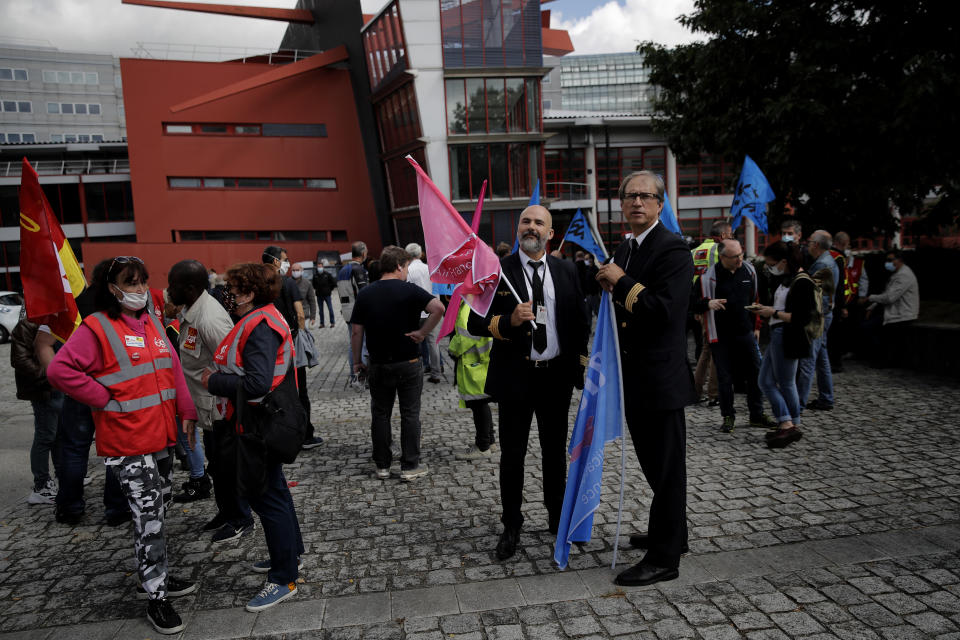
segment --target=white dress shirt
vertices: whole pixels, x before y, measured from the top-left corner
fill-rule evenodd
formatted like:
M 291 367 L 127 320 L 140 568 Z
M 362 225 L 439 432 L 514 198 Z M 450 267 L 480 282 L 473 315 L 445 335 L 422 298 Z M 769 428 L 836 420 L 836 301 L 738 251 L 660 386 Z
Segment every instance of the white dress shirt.
M 544 304 L 546 308 L 546 322 L 547 346 L 541 354 L 531 345 L 531 360 L 549 360 L 557 356 L 560 352 L 556 325 L 556 299 L 554 283 L 550 270 L 547 266 L 547 255 L 545 252 L 541 258 L 540 276 L 543 282 Z M 532 300 L 533 296 L 532 286 L 533 268 L 530 264 L 533 260 L 521 250 L 519 254 L 524 274 L 524 284 L 527 288 L 528 300 Z M 534 306 L 533 311 L 536 316 L 537 310 Z

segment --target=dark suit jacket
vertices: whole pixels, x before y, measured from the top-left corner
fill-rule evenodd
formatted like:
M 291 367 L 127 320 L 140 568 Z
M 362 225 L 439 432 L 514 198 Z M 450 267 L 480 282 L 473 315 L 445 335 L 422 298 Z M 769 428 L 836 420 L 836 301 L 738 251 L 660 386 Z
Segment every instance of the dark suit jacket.
M 650 232 L 638 250 L 633 239 L 622 243 L 615 252 L 614 262 L 627 273 L 618 282 L 613 291 L 621 351 L 621 364 L 624 374 L 624 394 L 632 396 L 640 405 L 653 410 L 671 410 L 681 408 L 696 401 L 693 380 L 687 359 L 685 331 L 690 289 L 694 269 L 690 251 L 682 239 L 658 223 Z
M 468 329 L 471 334 L 479 336 L 490 336 L 494 338 L 485 391 L 495 399 L 524 393 L 528 390 L 530 370 L 529 364 L 532 339 L 532 328 L 529 322 L 517 327 L 510 326 L 510 315 L 518 303 L 502 279 L 486 318 L 471 312 L 468 322 Z M 572 263 L 547 255 L 546 260 L 554 285 L 556 301 L 556 324 L 560 353 L 551 365 L 560 367 L 564 377 L 571 384 L 581 384 L 590 329 L 589 317 L 575 267 Z M 501 259 L 502 278 L 508 278 L 523 301 L 529 301 L 522 264 L 518 254 L 511 254 Z

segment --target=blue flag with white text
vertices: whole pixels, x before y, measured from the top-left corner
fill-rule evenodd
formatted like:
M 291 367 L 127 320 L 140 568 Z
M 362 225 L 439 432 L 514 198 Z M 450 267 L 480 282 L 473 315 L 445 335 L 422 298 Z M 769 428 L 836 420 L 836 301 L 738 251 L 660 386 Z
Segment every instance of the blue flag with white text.
M 623 399 L 620 375 L 620 358 L 614 310 L 609 293 L 605 291 L 602 295 L 590 360 L 585 376 L 583 390 L 569 447 L 570 459 L 567 482 L 553 558 L 561 569 L 567 567 L 571 542 L 585 542 L 591 540 L 593 516 L 600 503 L 605 443 L 622 436 L 623 416 Z
M 564 242 L 571 242 L 578 245 L 585 250 L 593 255 L 598 262 L 605 262 L 607 258 L 607 254 L 602 245 L 594 235 L 593 230 L 586 217 L 579 208 L 571 220 L 563 239 Z
M 536 205 L 540 205 L 540 193 L 539 184 L 540 182 L 538 177 L 535 188 L 530 197 L 528 204 L 528 206 Z M 519 249 L 519 238 L 515 238 L 515 242 L 512 249 L 511 253 L 516 253 Z
M 775 199 L 776 197 L 766 178 L 760 169 L 750 157 L 746 155 L 740 177 L 735 190 L 734 199 L 731 208 L 731 229 L 736 230 L 740 223 L 741 217 L 745 215 L 754 222 L 759 230 L 764 233 L 768 232 L 766 213 L 766 203 Z

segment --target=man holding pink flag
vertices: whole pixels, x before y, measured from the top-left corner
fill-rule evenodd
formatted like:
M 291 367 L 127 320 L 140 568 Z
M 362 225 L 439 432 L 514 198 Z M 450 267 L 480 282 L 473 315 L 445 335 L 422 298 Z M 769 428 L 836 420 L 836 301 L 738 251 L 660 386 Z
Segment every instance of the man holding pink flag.
M 496 548 L 497 559 L 504 560 L 516 554 L 524 518 L 522 511 L 524 466 L 532 420 L 536 416 L 542 454 L 543 492 L 549 532 L 556 536 L 560 520 L 564 495 L 567 457 L 568 412 L 574 386 L 582 389 L 590 327 L 588 314 L 574 264 L 545 254 L 547 242 L 553 237 L 552 216 L 544 206 L 532 205 L 521 212 L 517 235 L 520 241 L 520 250 L 501 259 L 501 284 L 487 313 L 481 315 L 475 307 L 468 321 L 470 334 L 494 338 L 484 391 L 499 403 L 499 423 L 501 455 L 499 472 L 503 530 Z

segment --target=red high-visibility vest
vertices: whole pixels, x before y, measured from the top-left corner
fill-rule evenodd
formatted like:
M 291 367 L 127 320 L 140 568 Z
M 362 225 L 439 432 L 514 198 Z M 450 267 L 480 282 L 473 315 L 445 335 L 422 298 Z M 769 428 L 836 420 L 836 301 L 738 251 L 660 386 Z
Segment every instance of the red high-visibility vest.
M 277 352 L 270 390 L 274 390 L 282 381 L 293 362 L 295 353 L 290 329 L 282 315 L 272 303 L 245 314 L 228 334 L 216 349 L 214 360 L 218 372 L 230 373 L 241 376 L 245 375 L 243 364 L 243 351 L 250 334 L 261 322 L 265 322 L 282 337 L 282 343 Z M 226 420 L 233 417 L 233 398 L 227 398 L 228 403 L 225 413 Z M 260 400 L 258 399 L 249 399 L 252 403 Z
M 112 319 L 103 312 L 96 312 L 82 321 L 97 337 L 103 356 L 103 367 L 91 376 L 110 391 L 111 399 L 102 409 L 93 409 L 92 415 L 96 430 L 97 453 L 102 456 L 121 456 L 138 455 L 158 452 L 176 441 L 176 386 L 170 347 L 160 322 L 150 312 L 144 315 L 145 336 L 132 335 L 129 327 L 121 318 Z
M 864 260 L 860 257 L 853 257 L 846 269 L 846 280 L 847 284 L 845 290 L 846 302 L 849 303 L 855 300 L 859 294 L 860 279 L 862 275 L 864 266 Z

